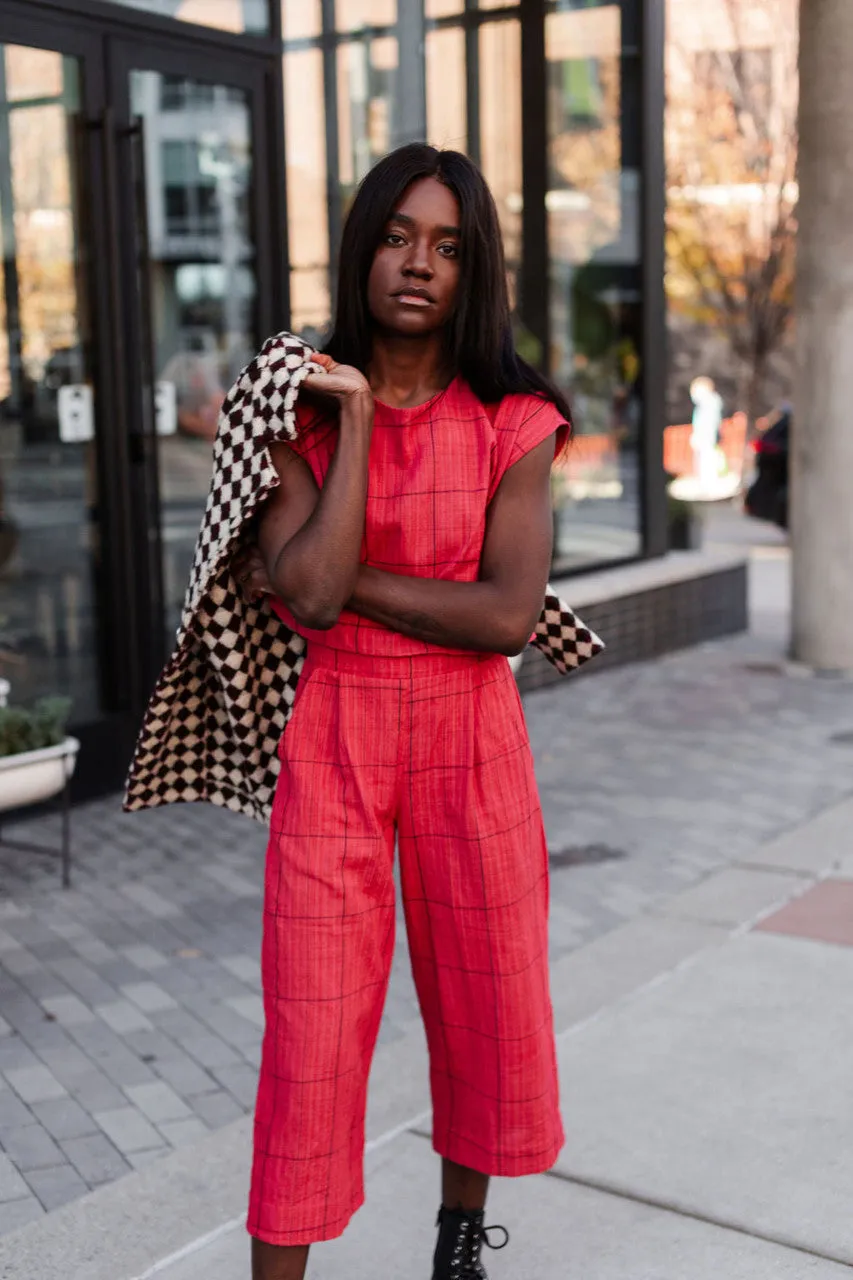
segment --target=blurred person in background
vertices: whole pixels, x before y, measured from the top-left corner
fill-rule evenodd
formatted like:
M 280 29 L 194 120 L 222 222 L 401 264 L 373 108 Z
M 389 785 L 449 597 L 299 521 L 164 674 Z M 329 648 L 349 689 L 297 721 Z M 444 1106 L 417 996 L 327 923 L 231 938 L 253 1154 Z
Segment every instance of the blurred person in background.
M 745 511 L 752 517 L 774 523 L 782 529 L 788 529 L 789 485 L 789 459 L 792 418 L 792 405 L 785 400 L 765 421 L 759 435 L 751 444 L 755 454 L 755 476 L 745 495 Z
M 229 380 L 223 376 L 222 360 L 217 350 L 183 350 L 170 357 L 162 372 L 160 380 L 174 383 L 177 409 L 177 423 L 180 433 L 210 441 L 215 439 L 219 414 L 225 395 L 224 384 Z
M 719 468 L 717 450 L 719 443 L 723 417 L 723 402 L 711 377 L 701 376 L 694 379 L 690 387 L 690 394 L 693 405 L 691 444 L 694 456 L 694 468 L 701 491 L 711 491 L 719 477 Z
M 280 618 L 309 641 L 293 713 L 280 745 L 281 767 L 267 856 L 262 966 L 266 1021 L 257 1104 L 250 1209 L 254 1280 L 302 1280 L 310 1244 L 341 1235 L 362 1199 L 366 1085 L 390 973 L 395 921 L 393 862 L 396 839 L 413 971 L 430 1049 L 434 1147 L 442 1158 L 442 1192 L 433 1280 L 483 1279 L 482 1245 L 502 1248 L 509 1236 L 489 1238 L 483 1215 L 490 1175 L 538 1174 L 552 1166 L 563 1143 L 548 975 L 548 857 L 522 706 L 505 656 L 522 651 L 539 614 L 551 560 L 552 518 L 549 488 L 552 461 L 569 436 L 569 406 L 560 392 L 518 357 L 513 344 L 504 257 L 495 203 L 479 170 L 463 155 L 414 143 L 388 156 L 367 176 L 343 232 L 336 326 L 297 404 L 297 439 L 269 446 L 281 483 L 262 514 L 257 544 L 234 563 L 248 599 L 267 591 Z

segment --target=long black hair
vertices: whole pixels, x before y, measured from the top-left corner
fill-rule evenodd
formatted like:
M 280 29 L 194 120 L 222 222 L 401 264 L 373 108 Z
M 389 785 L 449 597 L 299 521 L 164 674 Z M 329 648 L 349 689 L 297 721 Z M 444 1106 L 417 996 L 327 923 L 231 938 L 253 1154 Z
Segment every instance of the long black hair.
M 456 151 L 439 149 L 415 142 L 397 149 L 379 162 L 362 181 L 344 226 L 341 248 L 335 326 L 324 350 L 335 359 L 366 371 L 372 351 L 372 324 L 367 302 L 368 280 L 373 260 L 388 222 L 411 183 L 433 177 L 444 183 L 457 199 L 460 209 L 460 276 L 456 308 L 447 332 L 447 358 L 450 369 L 462 376 L 483 404 L 497 403 L 508 393 L 531 393 L 553 403 L 568 423 L 572 420 L 567 398 L 558 388 L 517 354 L 513 338 L 503 243 L 496 205 L 482 173 L 468 157 Z

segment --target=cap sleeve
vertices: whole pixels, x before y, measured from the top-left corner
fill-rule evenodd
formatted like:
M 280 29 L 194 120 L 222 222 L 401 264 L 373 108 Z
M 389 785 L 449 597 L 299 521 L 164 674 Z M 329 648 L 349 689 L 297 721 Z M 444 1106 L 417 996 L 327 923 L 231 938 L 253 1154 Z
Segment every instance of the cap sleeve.
M 309 403 L 298 400 L 295 409 L 296 435 L 286 441 L 295 453 L 307 460 L 316 452 L 324 453 L 330 451 L 332 439 L 336 432 L 335 424 L 329 414 Z
M 508 396 L 502 403 L 495 421 L 496 445 L 496 463 L 489 495 L 491 499 L 506 471 L 524 456 L 550 437 L 554 437 L 555 456 L 563 449 L 571 433 L 571 426 L 552 402 L 533 395 Z

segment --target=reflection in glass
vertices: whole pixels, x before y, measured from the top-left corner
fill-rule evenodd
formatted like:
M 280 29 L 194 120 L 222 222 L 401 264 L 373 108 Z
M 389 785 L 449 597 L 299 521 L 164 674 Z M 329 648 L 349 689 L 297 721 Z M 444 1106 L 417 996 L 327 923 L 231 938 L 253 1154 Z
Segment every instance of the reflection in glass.
M 521 94 L 521 41 L 520 22 L 514 20 L 487 24 L 480 31 L 480 85 L 481 165 L 496 201 L 502 229 L 512 292 L 515 300 L 515 284 L 521 260 L 522 173 Z M 521 346 L 524 354 L 536 360 L 536 353 L 525 349 L 522 335 Z
M 224 393 L 257 347 L 254 316 L 256 270 L 249 200 L 251 180 L 251 125 L 248 98 L 243 91 L 148 71 L 131 72 L 131 108 L 141 123 L 147 216 L 152 335 L 157 383 L 160 487 L 167 636 L 170 641 L 177 625 L 211 473 L 211 446 Z
M 425 11 L 427 19 L 433 19 L 461 14 L 465 6 L 464 0 L 426 0 Z
M 427 32 L 426 41 L 427 139 L 434 146 L 462 151 L 467 150 L 465 35 L 463 29 L 452 27 Z
M 322 52 L 316 47 L 285 54 L 284 69 L 286 152 L 287 159 L 288 215 L 292 328 L 312 342 L 319 342 L 329 322 L 331 306 L 329 283 L 329 231 L 328 226 L 325 121 Z
M 391 150 L 393 122 L 398 82 L 398 43 L 393 37 L 365 38 L 346 41 L 338 50 L 338 100 L 340 168 L 339 177 L 345 208 L 356 187 L 375 163 Z
M 321 15 L 321 0 L 282 0 L 282 26 L 284 39 L 288 41 L 303 38 L 311 38 L 320 35 L 322 22 Z
M 0 45 L 0 230 L 4 251 L 0 267 L 0 675 L 11 682 L 13 700 L 18 704 L 48 693 L 72 696 L 74 720 L 92 719 L 100 704 L 96 664 L 93 513 L 95 508 L 94 399 L 84 356 L 85 331 L 78 286 L 77 174 L 72 158 L 79 89 L 78 64 L 54 52 Z
M 358 30 L 364 27 L 377 27 L 394 25 L 397 20 L 397 0 L 336 0 L 336 29 L 341 32 Z M 410 4 L 412 0 L 404 0 L 405 4 Z
M 158 15 L 234 33 L 266 34 L 269 30 L 269 0 L 114 0 L 117 3 Z
M 592 562 L 633 556 L 640 551 L 639 446 L 642 405 L 641 304 L 639 261 L 639 181 L 637 172 L 623 167 L 621 26 L 620 7 L 614 3 L 553 13 L 545 20 L 548 67 L 549 188 L 547 200 L 550 248 L 551 371 L 561 384 L 569 388 L 575 416 L 576 439 L 554 478 L 557 567 L 566 569 Z

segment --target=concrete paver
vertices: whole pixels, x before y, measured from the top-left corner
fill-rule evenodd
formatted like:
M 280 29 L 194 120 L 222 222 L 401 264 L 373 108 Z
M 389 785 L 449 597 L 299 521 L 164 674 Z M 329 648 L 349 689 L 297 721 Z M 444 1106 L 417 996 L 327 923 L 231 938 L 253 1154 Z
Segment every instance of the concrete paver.
M 495 1183 L 490 1202 L 489 1221 L 508 1225 L 512 1240 L 505 1250 L 484 1253 L 491 1280 L 560 1280 L 573 1277 L 595 1280 L 721 1280 L 849 1280 L 849 1268 L 708 1223 L 547 1177 Z M 341 1240 L 315 1247 L 309 1266 L 308 1280 L 375 1280 L 376 1276 L 427 1275 L 435 1237 L 433 1205 L 424 1189 L 437 1186 L 435 1159 L 424 1141 L 406 1135 L 395 1144 L 384 1162 L 367 1181 L 367 1202 Z M 247 1273 L 248 1242 L 244 1231 L 238 1227 L 205 1248 L 173 1262 L 163 1280 L 232 1280 Z
M 125 1154 L 155 1147 L 162 1145 L 162 1139 L 155 1129 L 136 1108 L 129 1106 L 122 1108 L 96 1113 L 95 1118 L 103 1130 L 119 1151 Z
M 24 1103 L 37 1103 L 65 1096 L 66 1091 L 49 1069 L 37 1064 L 4 1071 L 5 1078 Z
M 192 1118 L 192 1111 L 166 1082 L 158 1081 L 153 1083 L 129 1087 L 125 1091 L 130 1099 L 149 1120 L 158 1125 L 165 1121 L 178 1121 Z
M 668 899 L 660 908 L 664 914 L 705 921 L 712 924 L 735 925 L 751 918 L 779 903 L 785 902 L 804 887 L 800 877 L 771 870 L 754 870 L 750 868 L 734 867 L 721 870 L 709 876 L 698 885 Z
M 77 1199 L 85 1193 L 87 1185 L 71 1165 L 63 1163 L 52 1167 L 34 1170 L 26 1174 L 26 1181 L 44 1208 L 48 1212 Z
M 844 880 L 833 878 L 816 885 L 796 900 L 788 904 L 762 922 L 761 929 L 771 932 L 797 936 L 840 945 L 853 946 L 853 880 Z
M 14 1163 L 17 1169 L 23 1173 L 36 1169 L 50 1167 L 63 1162 L 63 1154 L 54 1141 L 40 1124 L 34 1123 L 17 1128 L 3 1130 L 2 1143 L 4 1152 Z
M 130 1166 L 127 1159 L 121 1155 L 117 1148 L 103 1132 L 63 1140 L 60 1145 L 66 1157 L 90 1188 L 110 1181 L 127 1173 Z
M 846 1015 L 853 976 L 853 950 L 754 932 L 700 955 L 663 981 L 611 1010 L 558 1047 L 571 1138 L 556 1167 L 565 1174 L 763 1234 L 853 1264 L 849 1201 L 853 1177 L 849 1083 L 853 1075 L 853 1047 Z
M 839 875 L 853 879 L 853 801 L 848 799 L 827 809 L 815 818 L 810 827 L 810 840 L 799 839 L 796 832 L 788 832 L 760 847 L 749 855 L 749 864 L 809 874 L 824 872 L 834 859 Z

